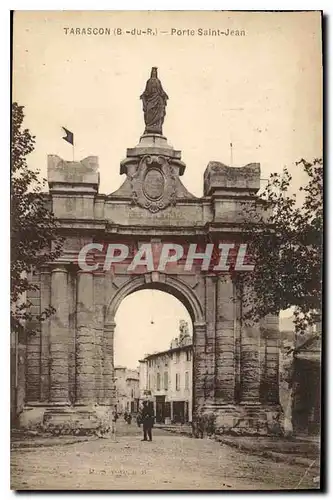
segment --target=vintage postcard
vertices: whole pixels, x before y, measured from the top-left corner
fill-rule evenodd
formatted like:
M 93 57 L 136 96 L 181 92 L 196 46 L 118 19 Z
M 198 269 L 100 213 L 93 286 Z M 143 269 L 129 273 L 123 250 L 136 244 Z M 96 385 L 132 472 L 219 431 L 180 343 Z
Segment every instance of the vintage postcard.
M 320 470 L 321 401 L 321 345 L 323 125 L 322 13 L 318 11 L 286 12 L 170 11 L 14 11 L 12 24 L 11 263 L 11 489 L 16 490 L 170 490 L 177 491 L 214 490 L 231 491 L 318 490 L 324 486 Z

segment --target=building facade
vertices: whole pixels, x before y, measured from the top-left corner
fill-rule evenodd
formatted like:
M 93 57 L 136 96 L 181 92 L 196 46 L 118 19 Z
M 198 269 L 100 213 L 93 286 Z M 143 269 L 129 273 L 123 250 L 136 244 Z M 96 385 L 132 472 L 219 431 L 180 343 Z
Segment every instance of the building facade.
M 139 370 L 128 369 L 128 368 L 121 366 L 115 366 L 114 371 L 115 396 L 117 412 L 122 414 L 126 413 L 137 413 L 139 408 L 139 400 L 140 396 L 139 383 Z
M 154 410 L 157 423 L 186 423 L 192 421 L 192 405 L 193 347 L 192 338 L 188 335 L 183 336 L 181 333 L 178 338 L 173 339 L 168 350 L 148 355 L 142 360 L 140 360 L 140 392 L 142 400 L 148 395 L 154 404 Z

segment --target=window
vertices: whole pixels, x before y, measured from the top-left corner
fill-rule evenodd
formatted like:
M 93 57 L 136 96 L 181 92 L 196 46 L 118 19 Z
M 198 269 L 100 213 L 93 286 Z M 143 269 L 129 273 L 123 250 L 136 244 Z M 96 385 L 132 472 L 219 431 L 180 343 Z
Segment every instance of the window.
M 133 400 L 134 396 L 134 391 L 135 390 L 131 389 L 131 397 Z
M 191 350 L 188 349 L 186 352 L 186 361 L 191 361 L 192 357 L 192 353 Z
M 180 359 L 180 352 L 177 352 L 176 355 L 176 362 L 179 363 Z
M 157 384 L 157 391 L 160 391 L 161 387 L 159 386 L 161 386 L 160 373 L 157 373 L 157 380 L 156 378 Z
M 164 372 L 164 390 L 168 390 L 168 372 Z
M 189 372 L 185 372 L 185 390 L 189 390 Z
M 152 388 L 151 378 L 151 374 L 149 374 L 148 379 L 148 390 L 151 390 Z
M 176 391 L 179 391 L 180 389 L 180 375 L 178 372 L 176 375 Z

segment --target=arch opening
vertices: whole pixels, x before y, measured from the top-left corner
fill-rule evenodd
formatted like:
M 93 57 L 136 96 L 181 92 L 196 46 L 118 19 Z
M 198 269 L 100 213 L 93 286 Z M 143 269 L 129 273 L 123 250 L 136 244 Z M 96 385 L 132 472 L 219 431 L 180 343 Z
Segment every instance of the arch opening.
M 152 281 L 150 273 L 149 275 L 139 276 L 130 280 L 120 287 L 109 304 L 106 314 L 105 323 L 113 323 L 117 311 L 122 301 L 128 296 L 138 291 L 148 289 L 158 290 L 172 295 L 182 303 L 187 310 L 191 318 L 193 324 L 204 322 L 204 316 L 202 306 L 195 292 L 183 282 L 179 279 L 164 275 L 162 280 Z
M 143 401 L 147 399 L 153 409 L 157 423 L 191 424 L 192 420 L 193 406 L 193 339 L 195 312 L 191 308 L 190 300 L 185 301 L 183 296 L 164 284 L 142 283 L 132 288 L 121 300 L 117 300 L 116 305 L 112 310 L 114 322 L 114 369 L 115 403 L 119 413 L 136 415 Z

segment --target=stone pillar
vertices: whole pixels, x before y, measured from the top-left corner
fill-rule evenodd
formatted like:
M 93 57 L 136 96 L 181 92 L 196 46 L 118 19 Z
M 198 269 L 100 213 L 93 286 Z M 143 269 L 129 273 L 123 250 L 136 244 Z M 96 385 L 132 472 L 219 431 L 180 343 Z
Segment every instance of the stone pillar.
M 240 348 L 241 389 L 241 403 L 260 403 L 260 359 L 259 355 L 260 347 L 260 327 L 259 323 L 252 323 L 249 321 L 245 321 L 242 317 Z M 244 315 L 249 305 L 242 307 Z M 244 293 L 248 293 L 246 289 Z
M 69 317 L 69 338 L 68 342 L 69 358 L 69 399 L 72 404 L 76 403 L 75 402 L 76 396 L 76 271 L 74 267 L 69 271 L 68 278 L 68 295 Z
M 116 326 L 116 322 L 109 322 L 104 325 L 103 350 L 103 361 L 104 359 L 103 368 L 104 394 L 104 404 L 112 406 L 115 404 L 115 394 L 114 371 L 114 331 Z
M 240 402 L 241 394 L 241 339 L 242 317 L 242 300 L 240 295 L 240 291 L 236 283 L 234 286 L 235 300 L 234 304 L 235 318 L 235 402 L 238 403 Z
M 232 279 L 228 274 L 217 279 L 217 292 L 216 301 L 217 305 L 216 338 L 216 348 L 215 352 L 216 360 L 216 383 L 215 396 L 217 404 L 233 403 L 235 398 L 235 341 L 234 337 L 235 325 L 234 310 L 235 312 L 234 297 L 234 287 Z
M 206 310 L 206 321 L 205 344 L 204 358 L 205 374 L 204 381 L 205 379 L 205 404 L 214 404 L 215 400 L 215 390 L 216 368 L 215 361 L 216 347 L 215 343 L 216 337 L 216 293 L 217 289 L 216 285 L 217 279 L 215 275 L 213 276 L 207 276 L 205 281 L 206 287 L 206 296 L 205 300 Z
M 260 358 L 261 380 L 261 401 L 264 403 L 275 404 L 279 404 L 279 356 L 280 352 L 279 347 L 279 320 L 278 316 L 272 315 L 267 315 L 262 322 L 262 329 L 260 343 Z
M 41 323 L 41 350 L 40 391 L 40 398 L 41 402 L 45 402 L 49 400 L 50 392 L 49 364 L 50 362 L 50 320 L 47 319 Z M 40 275 L 40 295 L 41 311 L 50 306 L 51 300 L 51 274 L 49 268 L 42 268 Z
M 51 304 L 55 310 L 55 314 L 51 316 L 50 327 L 50 403 L 69 404 L 68 369 L 68 348 L 69 326 L 68 288 L 68 275 L 66 267 L 59 265 L 52 269 L 51 282 Z
M 76 335 L 76 405 L 86 405 L 95 402 L 95 374 L 94 369 L 95 341 L 94 337 L 95 335 L 93 321 L 93 276 L 91 272 L 80 270 L 77 273 L 77 301 L 76 308 L 77 312 Z
M 104 327 L 105 292 L 104 285 L 105 275 L 104 277 L 104 272 L 95 271 L 93 276 L 94 282 L 94 314 L 95 336 L 95 371 L 96 393 L 96 401 L 99 403 L 104 404 L 104 391 L 103 368 L 103 349 Z
M 206 382 L 206 323 L 193 323 L 193 337 L 194 341 L 193 350 L 193 373 L 192 377 L 193 391 L 193 414 L 196 415 L 198 409 L 204 405 L 207 397 Z M 171 405 L 171 411 L 173 416 L 173 408 Z

